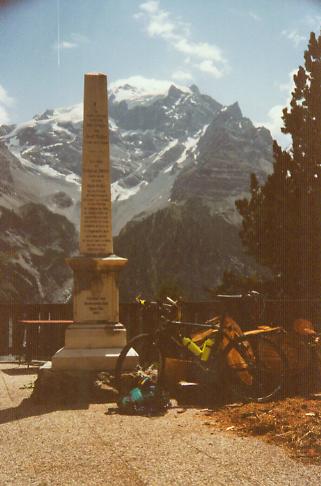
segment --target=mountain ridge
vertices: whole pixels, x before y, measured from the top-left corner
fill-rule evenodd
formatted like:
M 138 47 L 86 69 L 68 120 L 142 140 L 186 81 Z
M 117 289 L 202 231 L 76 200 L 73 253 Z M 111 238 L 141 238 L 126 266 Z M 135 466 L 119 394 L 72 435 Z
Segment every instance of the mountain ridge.
M 131 260 L 121 279 L 121 298 L 131 299 L 139 289 L 150 296 L 158 291 L 159 284 L 169 279 L 176 280 L 186 295 L 193 299 L 204 296 L 200 290 L 204 284 L 210 287 L 217 284 L 225 270 L 248 272 L 259 269 L 244 253 L 238 235 L 238 218 L 234 205 L 235 199 L 244 196 L 248 190 L 250 173 L 254 171 L 260 180 L 264 180 L 272 169 L 272 139 L 268 130 L 256 127 L 244 116 L 237 102 L 226 107 L 206 95 L 201 94 L 197 86 L 181 89 L 176 86 L 161 86 L 152 92 L 134 90 L 132 86 L 117 87 L 116 95 L 109 95 L 111 163 L 113 210 L 113 227 L 115 238 L 115 251 Z M 18 240 L 19 261 L 10 259 L 5 270 L 17 275 L 17 288 L 8 289 L 4 280 L 5 295 L 22 293 L 27 299 L 60 299 L 70 294 L 71 279 L 63 262 L 63 254 L 76 251 L 76 243 L 64 250 L 59 234 L 74 243 L 76 236 L 74 226 L 79 227 L 80 213 L 82 118 L 82 104 L 70 108 L 50 109 L 19 126 L 0 126 L 0 168 L 3 183 L 0 187 L 0 206 L 4 206 L 3 212 L 14 210 L 16 217 L 14 229 L 8 218 L 3 219 L 4 240 L 2 244 L 4 252 L 10 252 L 10 237 L 13 247 Z M 51 235 L 48 241 L 36 236 L 38 227 L 31 223 L 29 233 L 24 230 L 24 220 L 32 219 L 30 213 L 34 211 L 34 218 L 46 219 L 58 227 L 58 235 L 49 227 L 42 228 Z M 48 279 L 48 269 L 56 277 Z M 20 280 L 31 285 L 18 285 Z
M 171 198 L 174 189 L 174 199 L 182 197 L 176 179 L 187 166 L 206 159 L 209 141 L 214 136 L 208 134 L 209 129 L 216 133 L 215 143 L 211 142 L 210 150 L 215 152 L 220 145 L 218 135 L 222 124 L 227 126 L 229 118 L 236 123 L 246 123 L 237 102 L 227 107 L 222 105 L 207 95 L 201 94 L 197 87 L 183 88 L 167 82 L 166 90 L 163 84 L 155 94 L 127 85 L 116 85 L 109 95 L 111 163 L 114 233 L 118 234 L 127 222 L 146 210 L 146 200 L 151 200 L 150 206 L 153 211 L 164 206 Z M 20 162 L 28 176 L 37 177 L 33 182 L 33 194 L 39 194 L 39 202 L 46 205 L 50 210 L 66 216 L 78 227 L 79 223 L 79 210 L 81 159 L 82 103 L 69 108 L 49 109 L 23 124 L 17 126 L 1 127 L 1 140 Z M 233 213 L 233 202 L 230 194 L 224 193 L 219 201 L 215 197 L 218 212 Z M 64 193 L 70 197 L 71 203 L 69 207 L 58 207 L 56 193 Z M 267 174 L 272 163 L 272 148 L 264 158 L 266 167 L 258 172 Z M 257 169 L 254 164 L 245 168 L 246 177 Z M 220 161 L 217 172 L 227 172 Z M 238 189 L 240 194 L 247 190 L 244 182 L 243 186 Z M 266 145 L 272 145 L 272 140 L 266 140 Z M 249 121 L 254 131 L 259 130 Z M 254 143 L 251 136 L 248 144 Z M 236 125 L 234 132 L 238 130 Z

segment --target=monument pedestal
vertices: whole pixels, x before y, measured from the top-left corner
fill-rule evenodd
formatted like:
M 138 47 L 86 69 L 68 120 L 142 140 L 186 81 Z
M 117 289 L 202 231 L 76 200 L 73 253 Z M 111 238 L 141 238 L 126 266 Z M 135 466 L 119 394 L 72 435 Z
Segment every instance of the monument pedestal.
M 64 347 L 55 354 L 52 358 L 52 370 L 57 371 L 112 371 L 115 369 L 117 360 L 122 348 L 78 348 L 72 349 Z M 131 355 L 128 353 L 126 360 L 126 366 L 128 363 L 128 369 L 134 369 L 138 361 L 137 353 L 133 350 Z
M 73 314 L 75 323 L 67 328 L 65 336 L 65 346 L 52 357 L 52 368 L 59 370 L 111 370 L 115 368 L 117 358 L 121 350 L 126 343 L 126 331 L 123 325 L 119 323 L 118 278 L 119 272 L 128 260 L 112 254 L 107 257 L 80 256 L 68 259 L 67 262 L 74 272 Z M 136 363 L 135 353 L 133 354 L 133 367 Z

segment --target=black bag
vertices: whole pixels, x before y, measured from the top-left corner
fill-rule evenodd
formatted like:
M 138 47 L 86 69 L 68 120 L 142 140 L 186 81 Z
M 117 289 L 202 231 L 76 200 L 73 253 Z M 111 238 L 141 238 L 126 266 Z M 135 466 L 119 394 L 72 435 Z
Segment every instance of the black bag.
M 120 413 L 138 415 L 153 415 L 162 414 L 166 412 L 170 405 L 170 402 L 168 394 L 158 386 L 153 383 L 150 378 L 144 378 L 144 380 L 130 391 L 128 395 L 120 397 L 117 404 Z

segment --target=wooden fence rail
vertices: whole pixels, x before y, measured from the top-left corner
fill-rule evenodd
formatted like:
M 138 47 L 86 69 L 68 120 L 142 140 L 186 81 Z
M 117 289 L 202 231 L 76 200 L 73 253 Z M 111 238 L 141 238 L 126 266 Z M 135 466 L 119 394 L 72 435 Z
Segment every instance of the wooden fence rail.
M 72 305 L 68 304 L 0 304 L 0 356 L 17 355 L 22 355 L 27 347 L 32 348 L 32 356 L 41 359 L 50 359 L 53 354 L 64 345 L 65 326 L 59 325 L 33 326 L 28 334 L 18 321 L 25 320 L 72 320 Z M 157 324 L 160 316 L 156 308 L 143 307 L 136 303 L 122 303 L 120 307 L 120 321 L 126 326 L 128 339 L 141 332 L 147 332 Z M 299 317 L 297 308 L 300 301 L 267 301 L 262 322 L 267 323 L 271 322 L 281 325 L 288 325 L 295 317 Z M 191 322 L 203 322 L 207 319 L 222 312 L 222 302 L 218 301 L 208 302 L 183 302 L 182 307 L 182 319 Z M 239 323 L 245 327 L 248 323 L 245 310 L 239 300 L 229 302 L 229 307 Z M 317 321 L 321 313 L 320 302 L 307 302 L 307 311 L 304 316 Z

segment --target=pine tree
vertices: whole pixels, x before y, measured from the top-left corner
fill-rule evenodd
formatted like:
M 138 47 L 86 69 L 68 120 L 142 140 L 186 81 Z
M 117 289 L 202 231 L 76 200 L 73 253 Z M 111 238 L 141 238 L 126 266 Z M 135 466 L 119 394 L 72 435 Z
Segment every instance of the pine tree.
M 318 38 L 311 32 L 308 48 L 304 54 L 304 67 L 300 66 L 294 77 L 294 86 L 290 107 L 283 110 L 283 132 L 292 136 L 292 148 L 285 152 L 274 140 L 273 149 L 274 159 L 273 172 L 268 178 L 265 184 L 260 185 L 255 175 L 251 175 L 250 198 L 237 201 L 236 206 L 242 218 L 241 238 L 249 254 L 254 255 L 258 262 L 270 268 L 274 275 L 280 277 L 284 295 L 303 298 L 321 297 L 321 34 Z

